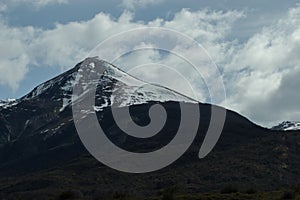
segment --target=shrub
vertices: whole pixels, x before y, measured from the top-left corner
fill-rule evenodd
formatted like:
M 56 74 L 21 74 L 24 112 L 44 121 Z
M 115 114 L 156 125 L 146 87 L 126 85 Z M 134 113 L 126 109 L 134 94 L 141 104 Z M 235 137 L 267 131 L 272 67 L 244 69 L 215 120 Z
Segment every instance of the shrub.
M 80 191 L 76 191 L 68 190 L 70 191 L 65 191 L 60 194 L 59 199 L 60 200 L 66 200 L 71 199 L 82 198 L 83 196 L 81 192 Z
M 296 186 L 294 189 L 294 190 L 296 194 L 300 194 L 300 186 Z
M 245 190 L 245 193 L 248 194 L 256 194 L 257 192 L 258 191 L 254 188 L 247 188 L 249 189 Z
M 236 186 L 232 185 L 228 185 L 226 186 L 221 190 L 221 194 L 226 194 L 237 193 L 238 192 L 238 188 Z
M 122 192 L 115 192 L 113 195 L 113 199 L 123 200 L 127 198 L 128 196 L 126 193 Z
M 285 191 L 282 196 L 281 199 L 295 199 L 296 197 L 296 196 L 295 192 L 291 191 Z
M 174 200 L 175 198 L 175 193 L 177 189 L 176 187 L 173 187 L 165 189 L 162 193 L 162 200 Z

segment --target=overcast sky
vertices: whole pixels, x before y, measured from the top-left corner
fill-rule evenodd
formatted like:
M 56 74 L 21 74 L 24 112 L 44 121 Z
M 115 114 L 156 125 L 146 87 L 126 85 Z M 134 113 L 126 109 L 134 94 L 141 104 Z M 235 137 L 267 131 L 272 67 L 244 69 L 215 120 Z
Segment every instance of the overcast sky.
M 235 110 L 261 125 L 270 126 L 285 120 L 300 120 L 300 94 L 299 90 L 300 78 L 300 4 L 295 0 L 284 1 L 280 0 L 254 0 L 250 1 L 232 0 L 128 0 L 87 0 L 0 0 L 0 99 L 18 98 L 27 93 L 37 85 L 72 67 L 86 56 L 96 45 L 115 34 L 138 27 L 158 26 L 179 31 L 198 41 L 207 51 L 220 70 L 226 90 L 227 98 L 226 104 L 222 102 L 228 108 Z M 168 59 L 154 52 L 143 52 L 118 62 L 121 68 L 134 64 L 138 57 L 139 64 L 156 61 L 176 65 L 176 59 Z M 148 66 L 147 73 L 140 73 L 140 78 L 155 82 L 155 78 L 167 86 L 185 93 L 185 86 L 173 81 L 164 70 L 153 69 Z M 202 101 L 207 101 L 206 94 L 199 86 L 198 99 Z

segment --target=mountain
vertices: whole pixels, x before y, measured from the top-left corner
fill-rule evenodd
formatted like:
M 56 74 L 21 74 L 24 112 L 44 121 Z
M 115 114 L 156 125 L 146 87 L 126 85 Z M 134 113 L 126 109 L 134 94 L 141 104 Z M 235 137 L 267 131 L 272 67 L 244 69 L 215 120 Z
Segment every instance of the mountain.
M 17 100 L 1 101 L 0 106 L 0 199 L 66 199 L 72 195 L 78 196 L 82 199 L 124 199 L 135 196 L 141 199 L 161 199 L 163 191 L 167 196 L 169 191 L 175 190 L 182 199 L 192 199 L 189 197 L 207 192 L 218 192 L 229 186 L 235 185 L 241 191 L 252 189 L 263 191 L 271 191 L 283 187 L 291 187 L 300 184 L 299 168 L 300 162 L 300 136 L 299 131 L 287 133 L 283 131 L 271 130 L 258 126 L 236 112 L 227 110 L 225 123 L 221 136 L 212 152 L 205 158 L 199 159 L 198 154 L 210 124 L 212 108 L 225 109 L 217 106 L 198 102 L 165 87 L 146 83 L 131 76 L 114 66 L 97 58 L 87 58 L 68 71 L 36 87 L 28 94 Z M 99 162 L 90 155 L 83 145 L 77 133 L 73 118 L 72 104 L 80 105 L 87 100 L 94 92 L 95 105 L 91 109 L 82 108 L 83 119 L 88 118 L 95 110 L 98 121 L 106 135 L 112 142 L 121 148 L 134 152 L 150 152 L 168 145 L 175 136 L 181 121 L 181 105 L 200 110 L 199 126 L 195 140 L 185 153 L 176 162 L 165 168 L 151 173 L 139 174 L 129 174 L 111 169 Z M 112 109 L 123 110 L 129 109 L 131 118 L 139 125 L 143 126 L 150 123 L 149 110 L 155 104 L 161 104 L 165 109 L 168 117 L 164 126 L 158 134 L 146 139 L 133 137 L 123 132 L 114 119 Z M 78 90 L 78 95 L 72 97 L 74 84 Z M 88 79 L 81 80 L 75 77 L 81 77 L 82 73 L 86 74 Z M 191 130 L 187 127 L 187 133 Z
M 89 58 L 78 64 L 74 68 L 61 75 L 38 86 L 27 95 L 17 100 L 0 101 L 0 110 L 7 120 L 16 122 L 16 126 L 7 127 L 11 131 L 2 132 L 0 141 L 0 145 L 11 141 L 15 141 L 22 137 L 30 136 L 34 131 L 38 131 L 46 139 L 56 134 L 61 127 L 68 126 L 63 121 L 70 120 L 72 116 L 67 116 L 68 119 L 63 120 L 59 127 L 58 126 L 45 129 L 43 126 L 53 122 L 53 120 L 61 120 L 65 110 L 71 108 L 73 85 L 75 84 L 78 71 L 83 69 L 92 74 L 96 67 L 99 71 L 103 71 L 103 74 L 99 74 L 94 71 L 95 77 L 89 77 L 88 82 L 80 83 L 80 87 L 85 91 L 82 95 L 77 97 L 78 103 L 89 91 L 89 83 L 96 82 L 97 88 L 96 103 L 94 109 L 96 112 L 100 112 L 106 107 L 114 106 L 117 107 L 123 107 L 142 104 L 152 101 L 161 102 L 172 101 L 197 102 L 189 98 L 176 92 L 161 86 L 145 83 L 125 73 L 116 67 L 102 60 L 95 58 Z
M 300 122 L 296 121 L 285 121 L 276 126 L 272 127 L 273 130 L 291 131 L 296 130 L 300 130 Z

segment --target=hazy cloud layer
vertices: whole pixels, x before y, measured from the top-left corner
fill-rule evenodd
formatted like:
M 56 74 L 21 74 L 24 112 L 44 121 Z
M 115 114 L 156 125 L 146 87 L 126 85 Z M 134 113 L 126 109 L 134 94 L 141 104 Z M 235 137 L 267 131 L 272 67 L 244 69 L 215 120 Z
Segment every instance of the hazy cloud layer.
M 160 4 L 166 0 L 122 0 L 121 7 L 122 5 L 125 9 L 134 10 L 138 7 L 145 7 L 151 5 L 155 5 Z
M 7 7 L 7 5 L 0 2 L 0 13 L 4 11 L 6 11 Z
M 39 8 L 44 7 L 48 5 L 61 4 L 66 4 L 70 1 L 68 0 L 5 0 L 1 3 L 0 3 L 0 12 L 1 10 L 1 5 L 2 4 L 5 9 L 16 6 L 28 5 L 33 6 L 36 8 Z

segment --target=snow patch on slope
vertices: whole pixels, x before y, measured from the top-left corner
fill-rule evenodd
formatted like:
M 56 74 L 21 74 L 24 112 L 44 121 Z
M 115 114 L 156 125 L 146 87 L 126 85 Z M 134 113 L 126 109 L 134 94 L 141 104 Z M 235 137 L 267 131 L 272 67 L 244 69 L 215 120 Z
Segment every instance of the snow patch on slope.
M 4 101 L 2 100 L 0 100 L 0 108 L 4 108 L 5 109 L 15 106 L 19 103 L 16 99 L 8 99 Z

